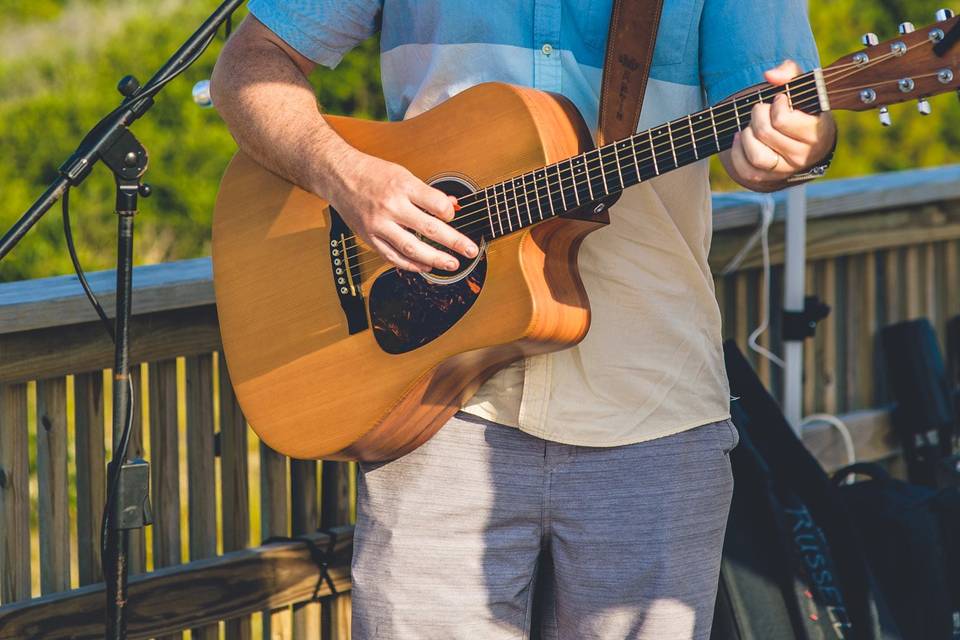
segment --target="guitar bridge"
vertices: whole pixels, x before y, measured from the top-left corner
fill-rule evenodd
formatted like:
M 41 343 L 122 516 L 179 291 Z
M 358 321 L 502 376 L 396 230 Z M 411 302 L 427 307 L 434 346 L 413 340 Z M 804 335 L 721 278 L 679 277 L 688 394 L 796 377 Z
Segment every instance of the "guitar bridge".
M 362 294 L 359 264 L 357 258 L 357 240 L 337 212 L 331 206 L 329 210 L 331 221 L 330 244 L 330 254 L 332 274 L 339 300 L 347 321 L 348 330 L 351 335 L 365 330 L 370 327 Z

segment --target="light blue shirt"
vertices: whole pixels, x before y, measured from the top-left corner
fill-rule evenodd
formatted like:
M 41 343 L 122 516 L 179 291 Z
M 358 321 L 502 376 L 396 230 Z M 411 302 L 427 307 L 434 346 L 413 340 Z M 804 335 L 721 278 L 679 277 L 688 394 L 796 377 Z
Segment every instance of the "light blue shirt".
M 334 68 L 345 53 L 366 38 L 381 30 L 383 85 L 390 119 L 400 119 L 427 109 L 464 88 L 485 81 L 502 81 L 560 93 L 573 100 L 591 126 L 596 123 L 602 65 L 613 0 L 250 0 L 249 11 L 301 54 L 322 65 Z M 653 80 L 696 90 L 702 100 L 713 103 L 745 87 L 762 81 L 762 72 L 791 57 L 807 70 L 819 63 L 807 16 L 806 0 L 665 0 L 651 74 Z

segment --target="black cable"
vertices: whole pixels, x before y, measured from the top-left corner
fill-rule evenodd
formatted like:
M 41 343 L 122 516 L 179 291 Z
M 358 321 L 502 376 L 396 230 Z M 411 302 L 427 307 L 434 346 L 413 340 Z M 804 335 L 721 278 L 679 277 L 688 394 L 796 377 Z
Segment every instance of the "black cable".
M 99 300 L 90 287 L 77 255 L 74 243 L 69 213 L 69 198 L 70 188 L 68 187 L 64 192 L 61 203 L 64 234 L 68 251 L 76 274 L 83 289 L 88 299 L 100 318 L 105 329 L 110 337 L 111 341 L 115 341 L 114 325 L 108 317 Z

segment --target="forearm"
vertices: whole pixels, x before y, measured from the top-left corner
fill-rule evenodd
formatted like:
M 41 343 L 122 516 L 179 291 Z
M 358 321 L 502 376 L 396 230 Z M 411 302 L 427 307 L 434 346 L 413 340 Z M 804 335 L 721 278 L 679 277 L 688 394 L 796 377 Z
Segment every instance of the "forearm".
M 307 190 L 316 193 L 329 193 L 338 181 L 335 171 L 351 153 L 356 153 L 321 117 L 313 90 L 306 76 L 313 64 L 293 54 L 268 29 L 249 17 L 228 42 L 217 63 L 211 83 L 211 88 L 215 104 L 241 149 L 265 167 Z

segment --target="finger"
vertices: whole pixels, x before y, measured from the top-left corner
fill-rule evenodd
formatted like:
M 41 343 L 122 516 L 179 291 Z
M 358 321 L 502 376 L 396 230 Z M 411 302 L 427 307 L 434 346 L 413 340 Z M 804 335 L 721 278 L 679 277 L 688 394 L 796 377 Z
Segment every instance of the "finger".
M 792 138 L 779 131 L 773 123 L 773 119 L 777 117 L 778 112 L 789 112 L 789 108 L 785 103 L 785 99 L 781 101 L 776 101 L 772 107 L 766 104 L 758 104 L 752 110 L 750 128 L 755 138 L 774 151 L 796 168 L 804 165 L 810 153 L 810 145 Z
M 757 139 L 752 129 L 747 127 L 741 134 L 741 149 L 747 161 L 754 171 L 760 172 L 768 177 L 774 174 L 777 169 L 782 169 L 785 164 L 776 152 Z
M 403 256 L 388 242 L 378 237 L 371 237 L 370 244 L 388 261 L 398 267 L 405 270 L 418 273 L 424 272 L 428 272 L 432 269 L 427 265 L 420 264 Z
M 734 143 L 730 152 L 730 160 L 736 174 L 745 180 L 752 182 L 759 182 L 764 180 L 765 176 L 748 161 L 744 152 L 741 133 L 735 134 Z
M 407 227 L 417 231 L 428 238 L 456 252 L 469 258 L 475 257 L 479 250 L 475 243 L 469 238 L 441 220 L 420 210 L 415 207 L 411 206 L 406 217 L 399 221 Z
M 786 96 L 781 95 L 776 97 L 769 114 L 769 120 L 775 130 L 806 145 L 813 145 L 819 140 L 821 124 L 819 118 L 796 109 L 792 109 Z
M 431 269 L 435 268 L 450 271 L 456 271 L 459 267 L 459 262 L 452 256 L 429 245 L 417 238 L 414 234 L 395 223 L 390 222 L 379 235 L 388 242 L 406 258 Z
M 792 60 L 787 59 L 776 67 L 765 72 L 764 77 L 770 83 L 776 85 L 782 85 L 802 73 L 802 70 L 797 63 Z
M 416 205 L 428 213 L 446 222 L 451 221 L 455 214 L 453 203 L 448 195 L 417 180 L 410 195 L 411 201 Z

